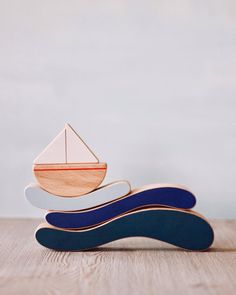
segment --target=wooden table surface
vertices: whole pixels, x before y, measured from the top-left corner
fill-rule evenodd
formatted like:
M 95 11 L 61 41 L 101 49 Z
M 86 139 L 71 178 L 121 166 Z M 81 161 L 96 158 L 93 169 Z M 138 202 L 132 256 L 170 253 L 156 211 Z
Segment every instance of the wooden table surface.
M 144 238 L 130 238 L 114 242 L 96 250 L 84 252 L 57 252 L 41 247 L 34 239 L 34 230 L 41 221 L 36 219 L 0 219 L 0 231 L 1 235 L 0 242 L 0 295 L 21 294 L 103 294 L 184 294 L 236 294 L 236 221 L 216 221 L 212 222 L 215 232 L 215 241 L 212 249 L 207 252 L 190 252 L 182 250 L 158 241 Z

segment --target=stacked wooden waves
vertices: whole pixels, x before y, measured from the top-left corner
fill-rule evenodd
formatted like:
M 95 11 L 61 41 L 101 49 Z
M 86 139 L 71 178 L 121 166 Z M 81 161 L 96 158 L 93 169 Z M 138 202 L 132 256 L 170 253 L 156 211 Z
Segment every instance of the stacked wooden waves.
M 68 123 L 59 134 L 34 161 L 33 171 L 38 184 L 31 184 L 25 188 L 25 195 L 28 201 L 33 205 L 48 211 L 45 217 L 46 221 L 37 228 L 35 235 L 38 242 L 47 248 L 64 251 L 74 251 L 90 249 L 125 237 L 140 236 L 157 239 L 190 250 L 207 250 L 211 245 L 214 238 L 213 230 L 205 218 L 190 209 L 194 207 L 196 200 L 194 195 L 187 189 L 183 187 L 169 184 L 158 184 L 150 185 L 137 189 L 131 190 L 130 184 L 126 181 L 117 181 L 100 187 L 105 176 L 107 168 L 106 163 L 100 162 L 94 154 Z

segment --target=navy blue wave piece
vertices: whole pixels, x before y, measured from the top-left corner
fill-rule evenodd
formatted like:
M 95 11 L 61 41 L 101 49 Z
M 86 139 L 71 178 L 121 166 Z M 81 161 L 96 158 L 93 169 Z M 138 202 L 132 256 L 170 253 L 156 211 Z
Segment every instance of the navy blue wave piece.
M 157 188 L 144 190 L 140 192 L 135 193 L 122 198 L 115 201 L 93 209 L 84 211 L 62 212 L 58 211 L 48 213 L 45 218 L 48 223 L 54 226 L 61 228 L 74 229 L 78 229 L 90 227 L 103 223 L 116 217 L 135 210 L 139 208 L 161 206 L 176 207 L 174 208 L 188 209 L 192 208 L 196 204 L 196 200 L 193 194 L 186 190 L 174 187 L 163 187 L 161 188 Z
M 102 225 L 90 229 L 77 231 L 76 230 L 70 231 L 52 227 L 46 224 L 41 225 L 36 232 L 36 240 L 42 245 L 48 248 L 63 251 L 77 251 L 91 249 L 122 238 L 141 236 L 160 240 L 188 250 L 205 250 L 209 248 L 213 242 L 214 238 L 214 233 L 209 223 L 201 217 L 190 211 L 184 211 L 175 209 L 161 208 L 151 209 L 139 210 L 120 217 Z

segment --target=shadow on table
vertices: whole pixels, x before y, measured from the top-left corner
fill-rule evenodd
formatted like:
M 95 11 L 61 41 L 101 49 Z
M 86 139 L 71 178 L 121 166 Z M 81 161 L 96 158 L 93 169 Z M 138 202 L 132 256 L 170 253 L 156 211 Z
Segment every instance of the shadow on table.
M 153 247 L 147 248 L 139 247 L 133 248 L 135 247 L 99 247 L 99 248 L 87 250 L 84 251 L 87 252 L 126 252 L 145 251 L 154 251 L 177 252 L 187 252 L 192 253 L 190 252 L 199 253 L 225 253 L 229 252 L 228 253 L 236 252 L 236 248 L 214 248 L 214 247 L 207 250 L 201 251 L 192 251 L 179 248 L 175 248 L 167 247 L 166 248 L 160 247 Z
M 223 248 L 219 247 L 215 248 L 216 247 L 212 247 L 212 248 L 207 251 L 209 252 L 213 252 L 217 253 L 230 252 L 228 253 L 236 252 L 236 248 L 227 248 L 221 247 Z

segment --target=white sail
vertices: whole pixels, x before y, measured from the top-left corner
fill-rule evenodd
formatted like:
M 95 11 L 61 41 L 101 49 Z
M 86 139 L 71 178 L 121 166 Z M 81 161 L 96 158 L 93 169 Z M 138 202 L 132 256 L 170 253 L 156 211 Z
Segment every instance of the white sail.
M 79 136 L 72 128 L 69 124 L 66 124 L 65 128 L 66 132 L 66 162 L 69 163 L 97 163 L 99 162 L 97 158 L 94 154 L 85 143 Z
M 65 127 L 56 137 L 40 154 L 34 161 L 34 164 L 43 164 L 80 163 L 97 163 L 99 162 L 97 158 L 89 148 L 72 128 L 69 124 L 66 124 Z
M 60 163 L 64 163 L 66 162 L 65 141 L 65 129 L 63 129 L 55 138 L 39 155 L 34 161 L 35 164 L 43 164 Z

